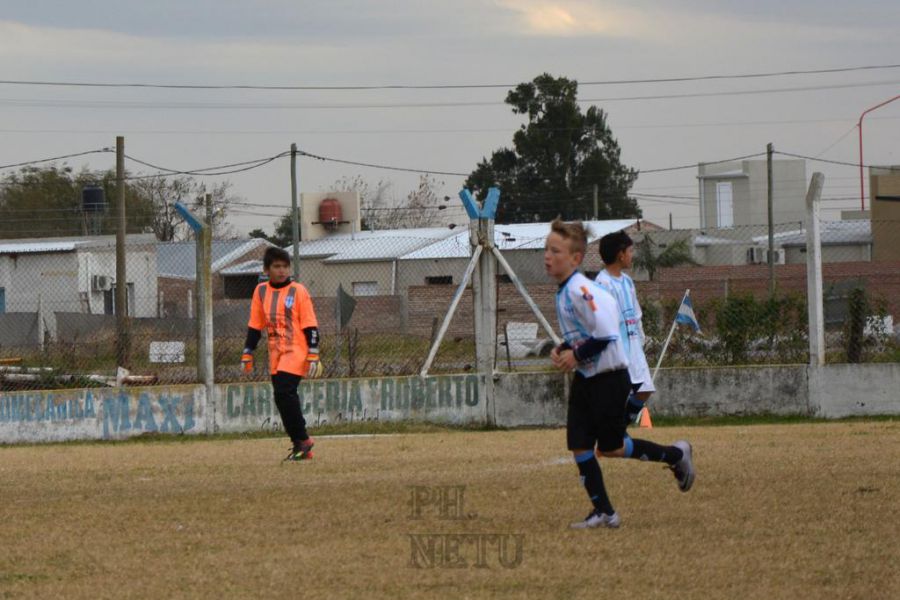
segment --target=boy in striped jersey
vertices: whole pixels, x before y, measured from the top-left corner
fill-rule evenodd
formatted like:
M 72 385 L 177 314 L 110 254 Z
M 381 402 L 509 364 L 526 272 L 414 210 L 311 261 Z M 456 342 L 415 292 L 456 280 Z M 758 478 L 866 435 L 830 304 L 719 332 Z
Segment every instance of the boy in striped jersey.
M 626 425 L 633 422 L 655 390 L 649 368 L 643 348 L 645 337 L 642 325 L 642 311 L 637 298 L 635 286 L 629 275 L 622 270 L 632 268 L 634 247 L 632 240 L 623 230 L 602 237 L 599 243 L 599 252 L 606 268 L 596 276 L 596 282 L 614 296 L 621 311 L 624 329 L 621 334 L 625 337 L 629 361 L 629 373 L 632 383 L 632 392 L 629 396 L 626 408 Z
M 266 250 L 263 259 L 264 271 L 270 278 L 257 286 L 253 293 L 246 341 L 241 361 L 245 371 L 253 371 L 253 352 L 260 341 L 263 328 L 267 333 L 269 365 L 275 401 L 285 429 L 292 442 L 292 449 L 285 460 L 296 461 L 312 458 L 313 439 L 308 435 L 299 399 L 298 386 L 303 377 L 315 378 L 321 376 L 323 370 L 319 357 L 317 320 L 310 297 L 305 287 L 291 280 L 291 257 L 284 249 L 272 247 Z
M 678 442 L 671 446 L 663 446 L 644 440 L 633 440 L 625 435 L 624 410 L 631 386 L 620 312 L 613 296 L 578 271 L 586 250 L 587 235 L 582 223 L 565 223 L 558 219 L 553 222 L 545 244 L 544 264 L 546 272 L 560 285 L 556 295 L 557 316 L 564 342 L 550 353 L 555 367 L 565 371 L 575 371 L 568 404 L 567 421 L 567 444 L 574 457 L 584 486 L 593 505 L 593 510 L 584 520 L 571 524 L 572 528 L 618 527 L 621 521 L 608 496 L 595 450 L 604 456 L 631 458 L 668 463 L 675 471 L 682 491 L 689 489 L 694 477 L 690 444 Z

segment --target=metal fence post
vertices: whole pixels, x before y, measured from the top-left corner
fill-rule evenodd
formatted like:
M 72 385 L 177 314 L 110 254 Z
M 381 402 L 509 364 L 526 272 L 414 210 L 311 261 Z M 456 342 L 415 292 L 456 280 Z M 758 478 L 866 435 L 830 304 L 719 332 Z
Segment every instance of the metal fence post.
M 825 354 L 822 267 L 821 242 L 819 210 L 819 203 L 824 183 L 824 177 L 823 173 L 815 172 L 812 177 L 806 197 L 806 233 L 808 320 L 809 362 L 810 366 L 821 366 L 825 364 Z

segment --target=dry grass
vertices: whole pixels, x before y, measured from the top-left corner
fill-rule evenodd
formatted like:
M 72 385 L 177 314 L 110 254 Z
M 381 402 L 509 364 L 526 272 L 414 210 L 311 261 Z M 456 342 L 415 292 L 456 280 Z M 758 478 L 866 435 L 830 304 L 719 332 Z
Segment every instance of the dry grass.
M 679 494 L 671 475 L 656 464 L 603 460 L 606 482 L 624 523 L 620 530 L 569 531 L 566 524 L 587 514 L 588 502 L 564 449 L 564 431 L 460 432 L 320 439 L 313 462 L 280 465 L 283 440 L 261 439 L 0 448 L 0 598 L 258 598 L 504 597 L 553 598 L 889 598 L 900 588 L 900 478 L 900 422 L 868 422 L 710 427 L 659 427 L 641 435 L 660 442 L 689 437 L 697 450 L 698 479 L 691 493 Z M 524 533 L 523 563 L 508 569 L 489 557 L 487 568 L 412 568 L 410 533 Z M 465 486 L 465 520 L 442 520 L 434 508 L 425 508 L 423 520 L 409 519 L 412 486 Z

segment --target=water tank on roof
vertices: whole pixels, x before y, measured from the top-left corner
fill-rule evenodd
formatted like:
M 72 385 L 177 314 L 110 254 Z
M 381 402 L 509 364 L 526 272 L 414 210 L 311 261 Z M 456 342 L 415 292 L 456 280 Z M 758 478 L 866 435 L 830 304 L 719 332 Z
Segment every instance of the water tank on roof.
M 82 190 L 82 209 L 84 213 L 101 213 L 106 211 L 106 205 L 104 192 L 103 188 L 95 185 L 85 186 Z
M 340 203 L 336 198 L 327 198 L 322 200 L 319 206 L 319 221 L 324 227 L 330 231 L 336 230 L 339 224 L 343 221 L 342 210 Z

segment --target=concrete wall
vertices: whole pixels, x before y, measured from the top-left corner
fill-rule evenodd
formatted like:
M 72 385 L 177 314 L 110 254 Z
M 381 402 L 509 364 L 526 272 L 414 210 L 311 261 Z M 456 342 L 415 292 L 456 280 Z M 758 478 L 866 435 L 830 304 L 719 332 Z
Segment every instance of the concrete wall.
M 210 402 L 203 386 L 165 386 L 146 388 L 0 392 L 0 443 L 46 442 L 85 439 L 122 439 L 148 433 L 200 434 L 222 432 L 281 431 L 281 425 L 268 382 L 215 385 Z M 493 422 L 500 426 L 561 426 L 565 424 L 567 379 L 558 372 L 496 375 L 494 403 L 489 405 L 484 395 L 484 377 L 472 374 L 442 375 L 425 378 L 407 377 L 305 381 L 299 389 L 303 410 L 310 425 L 359 421 L 387 421 L 408 420 L 455 424 L 477 424 Z M 804 365 L 736 368 L 671 369 L 661 371 L 657 379 L 658 394 L 652 399 L 652 414 L 667 416 L 780 415 L 807 415 L 833 418 L 849 416 L 900 415 L 900 364 L 833 365 L 813 369 Z
M 827 418 L 837 418 L 851 416 L 894 415 L 900 414 L 900 364 L 894 363 L 871 364 L 844 364 L 830 365 L 822 369 L 810 369 L 809 376 L 810 406 L 810 414 Z

